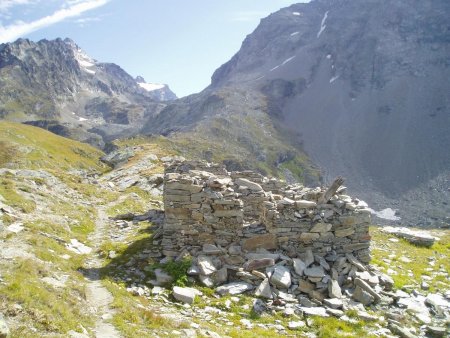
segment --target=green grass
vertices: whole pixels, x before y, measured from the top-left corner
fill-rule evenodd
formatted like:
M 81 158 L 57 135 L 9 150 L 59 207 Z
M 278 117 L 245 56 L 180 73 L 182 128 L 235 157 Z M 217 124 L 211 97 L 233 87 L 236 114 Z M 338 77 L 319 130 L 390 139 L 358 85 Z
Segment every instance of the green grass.
M 113 318 L 112 322 L 117 329 L 126 337 L 132 338 L 137 337 L 148 337 L 152 336 L 151 332 L 159 332 L 164 331 L 169 332 L 174 329 L 189 328 L 188 322 L 177 323 L 172 320 L 166 319 L 156 314 L 152 310 L 147 307 L 148 301 L 140 297 L 132 297 L 126 290 L 124 285 L 118 284 L 107 279 L 103 284 L 111 293 L 114 297 L 114 301 L 111 306 L 115 309 L 116 313 Z
M 148 211 L 147 203 L 145 201 L 128 196 L 127 198 L 120 202 L 108 208 L 106 212 L 108 216 L 112 217 L 129 213 L 137 214 L 142 213 Z
M 170 261 L 162 265 L 162 267 L 173 279 L 173 285 L 178 286 L 183 286 L 181 287 L 187 286 L 188 282 L 188 277 L 187 272 L 190 267 L 192 263 L 192 259 L 188 258 L 185 258 L 179 261 Z
M 16 191 L 20 189 L 18 189 L 17 184 L 10 176 L 6 175 L 4 177 L 0 177 L 0 194 L 4 199 L 6 204 L 12 207 L 20 210 L 25 213 L 31 213 L 36 209 L 36 205 L 34 201 L 25 198 Z
M 48 268 L 42 264 L 32 260 L 16 260 L 14 266 L 3 276 L 5 280 L 5 284 L 0 284 L 0 302 L 8 302 L 21 305 L 25 311 L 27 316 L 27 320 L 31 320 L 34 327 L 42 332 L 66 334 L 68 330 L 80 330 L 79 324 L 92 325 L 92 319 L 83 312 L 76 298 L 83 297 L 83 290 L 76 287 L 76 283 L 70 287 L 61 289 L 55 289 L 42 282 L 41 278 L 47 276 L 49 272 Z M 12 333 L 12 337 L 23 337 L 32 333 L 25 327 L 20 327 Z
M 103 172 L 109 168 L 98 159 L 104 154 L 99 150 L 92 147 L 86 144 L 65 138 L 36 127 L 4 121 L 0 121 L 0 141 L 10 149 L 14 148 L 17 155 L 8 159 L 4 152 L 0 157 L 4 161 L 8 160 L 10 166 L 16 168 L 39 169 L 54 170 L 63 172 L 72 169 L 84 169 L 92 171 Z
M 0 167 L 2 167 L 13 160 L 17 152 L 16 148 L 10 144 L 4 141 L 0 141 Z
M 326 318 L 318 317 L 314 317 L 313 322 L 312 328 L 317 334 L 318 338 L 327 338 L 334 337 L 338 338 L 343 337 L 361 337 L 374 338 L 378 336 L 372 334 L 368 334 L 366 329 L 370 326 L 370 324 L 359 320 L 354 323 L 346 322 L 333 317 Z
M 431 248 L 421 247 L 411 244 L 403 239 L 398 239 L 398 242 L 391 242 L 390 239 L 397 237 L 383 233 L 376 228 L 371 228 L 371 234 L 374 245 L 372 245 L 372 263 L 381 267 L 384 272 L 390 268 L 398 273 L 391 275 L 397 288 L 401 288 L 407 285 L 420 285 L 423 276 L 431 276 L 431 281 L 429 281 L 431 291 L 438 290 L 450 290 L 450 283 L 444 274 L 435 274 L 440 270 L 448 272 L 450 269 L 450 232 L 441 230 L 440 233 L 440 240 L 434 243 Z M 435 263 L 434 267 L 430 265 L 429 258 L 435 257 Z M 411 260 L 411 262 L 405 262 L 400 259 L 403 256 Z M 388 255 L 392 255 L 391 262 L 387 262 L 383 260 L 389 259 Z

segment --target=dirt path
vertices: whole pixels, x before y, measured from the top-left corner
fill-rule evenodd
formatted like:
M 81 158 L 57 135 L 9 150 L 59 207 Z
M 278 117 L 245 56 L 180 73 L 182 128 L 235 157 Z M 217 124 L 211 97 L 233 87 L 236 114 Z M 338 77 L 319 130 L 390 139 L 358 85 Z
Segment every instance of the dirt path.
M 108 219 L 106 212 L 107 206 L 99 206 L 97 209 L 98 216 L 96 222 L 96 228 L 94 232 L 90 237 L 91 243 L 93 243 L 93 253 L 91 258 L 87 260 L 86 267 L 88 272 L 86 276 L 88 281 L 86 294 L 88 302 L 92 311 L 96 317 L 95 334 L 95 338 L 119 338 L 122 336 L 112 324 L 108 322 L 114 315 L 115 311 L 110 307 L 114 299 L 111 293 L 102 285 L 100 277 L 100 269 L 103 265 L 103 261 L 96 253 L 100 246 L 106 238 Z

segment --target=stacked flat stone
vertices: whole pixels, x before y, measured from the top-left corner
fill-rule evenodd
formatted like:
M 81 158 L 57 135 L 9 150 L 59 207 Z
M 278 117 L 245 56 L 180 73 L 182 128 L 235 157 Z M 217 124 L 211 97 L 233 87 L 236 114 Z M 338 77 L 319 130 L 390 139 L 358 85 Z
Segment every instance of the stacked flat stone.
M 310 249 L 315 254 L 324 256 L 332 252 L 336 255 L 351 253 L 361 261 L 367 263 L 370 259 L 369 249 L 370 241 L 369 229 L 370 219 L 370 211 L 365 203 L 343 194 L 342 188 L 328 200 L 320 202 L 325 190 L 321 188 L 306 188 L 301 185 L 286 186 L 282 181 L 268 178 L 250 171 L 228 173 L 224 166 L 198 161 L 174 162 L 166 168 L 164 179 L 164 200 L 166 217 L 163 229 L 163 255 L 174 257 L 184 250 L 197 253 L 205 243 L 219 245 L 225 248 L 235 245 L 241 246 L 244 250 L 251 251 L 259 248 L 271 250 L 278 249 L 293 257 Z
M 223 166 L 199 161 L 191 162 L 173 162 L 165 168 L 164 183 L 165 222 L 163 226 L 163 255 L 178 258 L 188 255 L 192 257 L 193 263 L 188 272 L 206 286 L 215 287 L 218 294 L 234 294 L 251 291 L 257 296 L 270 299 L 283 299 L 305 305 L 305 296 L 316 304 L 325 304 L 335 310 L 342 305 L 342 299 L 350 297 L 366 305 L 380 300 L 379 293 L 392 287 L 392 281 L 389 277 L 373 272 L 366 264 L 370 261 L 369 238 L 370 211 L 365 203 L 347 196 L 341 180 L 336 180 L 330 188 L 306 188 L 299 184 L 293 185 L 249 171 L 228 173 Z

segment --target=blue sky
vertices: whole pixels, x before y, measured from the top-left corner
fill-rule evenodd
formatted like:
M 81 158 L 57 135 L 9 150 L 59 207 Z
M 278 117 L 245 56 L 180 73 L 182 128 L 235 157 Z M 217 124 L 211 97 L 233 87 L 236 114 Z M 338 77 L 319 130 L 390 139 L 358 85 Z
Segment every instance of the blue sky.
M 133 76 L 141 75 L 149 82 L 169 84 L 172 90 L 180 97 L 200 91 L 208 85 L 213 71 L 232 57 L 239 49 L 243 39 L 255 29 L 260 19 L 281 8 L 299 2 L 310 1 L 280 0 L 0 0 L 0 43 L 13 41 L 20 37 L 24 37 L 37 41 L 41 39 L 71 38 L 92 57 L 103 62 L 115 62 Z

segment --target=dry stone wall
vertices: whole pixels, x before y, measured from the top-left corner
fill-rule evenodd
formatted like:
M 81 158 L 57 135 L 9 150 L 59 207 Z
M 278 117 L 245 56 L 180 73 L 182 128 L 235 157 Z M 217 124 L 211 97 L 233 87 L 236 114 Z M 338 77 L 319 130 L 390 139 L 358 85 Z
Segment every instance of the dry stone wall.
M 339 185 L 331 196 L 325 196 L 328 190 L 321 188 L 307 188 L 300 185 L 288 185 L 274 178 L 270 179 L 250 171 L 228 173 L 224 166 L 198 161 L 173 162 L 166 167 L 164 179 L 164 191 L 165 219 L 162 244 L 164 256 L 175 257 L 187 251 L 194 256 L 201 254 L 205 244 L 213 245 L 218 248 L 227 264 L 242 264 L 242 254 L 267 250 L 275 250 L 283 253 L 292 258 L 300 257 L 310 251 L 314 254 L 334 261 L 340 257 L 351 254 L 363 263 L 368 263 L 370 259 L 369 249 L 370 241 L 369 229 L 370 219 L 370 211 L 365 203 L 344 194 L 345 188 Z

